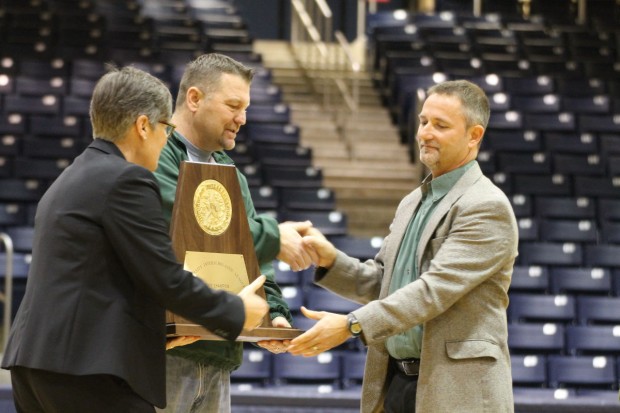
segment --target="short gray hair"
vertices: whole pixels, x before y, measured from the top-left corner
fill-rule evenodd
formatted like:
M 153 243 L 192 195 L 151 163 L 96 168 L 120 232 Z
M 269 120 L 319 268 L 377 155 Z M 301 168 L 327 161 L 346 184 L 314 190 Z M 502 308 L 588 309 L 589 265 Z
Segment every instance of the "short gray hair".
M 427 93 L 427 97 L 433 94 L 445 95 L 457 97 L 461 102 L 467 126 L 467 128 L 477 125 L 482 125 L 486 131 L 490 116 L 490 106 L 488 98 L 485 92 L 478 86 L 470 81 L 462 80 L 448 81 L 435 85 L 428 89 Z
M 184 103 L 187 92 L 190 87 L 198 87 L 204 94 L 209 95 L 219 87 L 220 79 L 223 73 L 236 75 L 246 80 L 248 84 L 252 81 L 254 74 L 253 69 L 247 67 L 241 63 L 227 56 L 216 53 L 204 54 L 187 64 L 180 83 L 176 103 L 176 108 L 181 107 Z
M 93 132 L 93 138 L 98 138 L 114 142 L 123 138 L 127 131 L 140 115 L 144 115 L 148 117 L 150 125 L 154 128 L 158 121 L 170 119 L 172 112 L 172 96 L 164 83 L 155 77 L 141 70 L 131 67 L 125 67 L 120 69 L 113 68 L 98 81 L 94 89 L 90 105 L 90 116 Z

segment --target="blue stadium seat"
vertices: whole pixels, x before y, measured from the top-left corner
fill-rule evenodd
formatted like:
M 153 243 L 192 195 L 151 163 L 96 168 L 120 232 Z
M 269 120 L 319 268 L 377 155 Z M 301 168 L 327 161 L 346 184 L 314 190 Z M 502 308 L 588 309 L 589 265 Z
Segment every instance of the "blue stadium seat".
M 553 267 L 550 269 L 551 277 L 551 294 L 574 293 L 578 294 L 585 293 L 592 293 L 609 295 L 612 290 L 612 280 L 610 270 L 603 268 L 573 267 Z
M 510 350 L 512 354 L 559 353 L 563 352 L 565 340 L 564 333 L 565 329 L 563 325 L 552 323 L 545 323 L 511 324 L 508 325 L 508 342 Z
M 483 144 L 496 151 L 525 152 L 538 152 L 542 150 L 542 137 L 540 132 L 531 130 L 509 129 L 494 129 L 491 125 L 484 134 Z
M 37 136 L 75 137 L 81 137 L 81 128 L 82 124 L 81 119 L 73 116 L 58 117 L 54 116 L 29 116 L 28 125 L 30 133 Z
M 549 174 L 551 171 L 551 158 L 543 152 L 528 153 L 524 154 L 507 152 L 508 153 L 498 153 L 496 158 L 499 170 L 506 173 L 535 174 Z
M 276 143 L 293 145 L 297 146 L 299 143 L 299 127 L 291 124 L 267 123 L 250 123 L 245 126 L 248 137 L 252 142 L 259 143 Z
M 598 152 L 598 142 L 597 135 L 590 133 L 576 133 L 574 130 L 569 132 L 544 132 L 544 141 L 546 149 L 552 153 L 569 153 L 590 154 Z
M 543 293 L 547 291 L 549 287 L 549 269 L 544 266 L 528 266 L 514 265 L 510 287 L 510 291 L 533 292 L 538 292 Z
M 278 284 L 282 286 L 301 286 L 302 276 L 300 272 L 293 271 L 287 263 L 278 260 L 274 260 L 273 264 L 275 273 L 275 279 Z
M 584 115 L 579 115 L 579 121 L 578 119 L 579 129 L 582 132 L 591 132 L 616 133 L 620 132 L 620 123 L 615 122 L 615 116 L 609 115 L 591 115 L 588 114 Z
M 13 247 L 16 252 L 26 253 L 30 253 L 32 251 L 32 247 L 34 231 L 34 227 L 24 226 L 16 227 L 8 227 L 5 232 L 11 237 L 13 243 Z
M 572 357 L 551 355 L 548 359 L 548 366 L 549 370 L 548 375 L 549 385 L 555 388 L 568 385 L 571 386 L 596 387 L 611 388 L 616 382 L 615 361 L 613 357 L 599 356 L 570 356 Z
M 609 97 L 604 95 L 597 95 L 595 96 L 581 96 L 577 97 L 571 96 L 567 96 L 562 99 L 563 104 L 561 109 L 571 112 L 582 114 L 588 113 L 597 114 L 608 114 L 611 106 Z
M 360 388 L 362 383 L 366 359 L 366 351 L 360 351 L 358 352 L 344 352 L 342 355 L 342 373 L 341 375 L 343 388 L 347 389 L 356 388 Z
M 620 268 L 620 245 L 604 244 L 598 245 L 585 245 L 584 264 L 588 266 L 599 267 L 613 267 Z
M 598 213 L 599 222 L 614 221 L 620 221 L 620 198 L 615 199 L 607 198 L 600 198 L 598 201 L 597 215 Z
M 10 179 L 0 179 L 0 201 L 7 202 L 38 202 L 45 189 L 44 183 L 38 180 Z
M 548 114 L 525 114 L 524 127 L 531 129 L 542 131 L 575 131 L 577 120 L 573 114 L 568 112 L 558 112 L 560 113 Z
M 335 247 L 348 255 L 359 259 L 362 261 L 369 259 L 373 259 L 379 251 L 383 240 L 381 237 L 365 238 L 350 236 L 345 236 L 331 237 L 330 240 Z
M 264 122 L 286 124 L 290 124 L 290 111 L 287 105 L 280 103 L 274 104 L 254 104 L 249 107 L 247 111 L 247 123 L 258 122 Z
M 285 299 L 291 311 L 295 313 L 300 311 L 300 307 L 304 304 L 304 293 L 302 288 L 296 285 L 288 285 L 286 286 L 282 286 L 281 289 L 283 298 Z
M 611 154 L 620 154 L 620 136 L 617 134 L 600 134 L 600 144 L 602 153 Z
M 279 200 L 278 189 L 268 186 L 253 186 L 249 188 L 252 200 L 256 209 L 261 211 L 268 210 L 277 210 L 279 205 Z
M 346 235 L 347 231 L 347 217 L 343 212 L 339 211 L 281 211 L 281 221 L 301 221 L 310 220 L 314 226 L 326 236 L 331 236 Z
M 514 95 L 511 100 L 514 109 L 527 113 L 556 113 L 560 112 L 560 106 L 561 98 L 556 94 L 546 94 L 542 95 Z
M 306 147 L 277 144 L 271 144 L 263 143 L 255 146 L 254 150 L 258 160 L 265 166 L 275 165 L 283 167 L 287 166 L 309 168 L 312 164 L 312 150 Z
M 513 385 L 516 386 L 543 386 L 547 383 L 546 360 L 546 355 L 511 355 L 511 365 Z
M 553 242 L 575 242 L 586 243 L 591 242 L 593 243 L 597 241 L 597 228 L 596 221 L 590 220 L 584 220 L 546 219 L 540 221 L 540 232 L 542 241 Z
M 4 226 L 22 226 L 27 225 L 27 221 L 26 214 L 27 210 L 24 204 L 16 203 L 0 203 L 0 228 Z
M 574 243 L 555 243 L 533 242 L 523 242 L 519 244 L 520 258 L 520 263 L 524 265 L 581 265 L 583 260 L 583 251 L 581 246 Z
M 582 354 L 607 354 L 616 355 L 620 353 L 620 326 L 568 326 L 566 329 L 566 349 L 568 353 L 573 355 Z
M 336 202 L 334 194 L 329 188 L 291 188 L 283 187 L 280 192 L 279 204 L 282 209 L 287 210 L 327 211 L 332 211 L 336 209 Z
M 586 197 L 559 197 L 537 196 L 534 200 L 535 212 L 537 216 L 542 218 L 573 219 L 594 219 L 596 216 L 596 204 L 593 199 Z
M 597 324 L 620 324 L 620 298 L 612 297 L 582 296 L 577 296 L 577 319 L 580 325 Z
M 253 349 L 246 348 L 243 354 L 243 358 L 241 366 L 236 370 L 232 372 L 230 377 L 231 383 L 235 384 L 240 383 L 257 385 L 261 387 L 268 385 L 272 375 L 272 361 L 273 357 L 271 353 L 265 350 Z
M 519 194 L 513 194 L 509 196 L 509 200 L 513 209 L 514 213 L 517 218 L 523 218 L 532 216 L 533 210 L 533 205 L 532 197 L 527 195 Z
M 521 218 L 517 221 L 519 240 L 522 241 L 539 241 L 539 225 L 537 219 L 527 218 Z
M 274 361 L 274 378 L 277 384 L 287 384 L 291 383 L 306 384 L 314 384 L 319 383 L 330 384 L 337 388 L 339 387 L 340 374 L 341 368 L 341 355 L 334 352 L 326 352 L 314 357 L 299 357 L 286 353 L 278 355 Z
M 563 154 L 553 154 L 553 172 L 560 174 L 583 175 L 602 176 L 606 174 L 606 166 L 604 161 L 599 155 Z
M 608 244 L 620 244 L 620 222 L 606 221 L 608 222 L 602 222 L 601 225 L 602 228 L 600 233 L 601 235 L 601 241 Z
M 47 159 L 27 158 L 23 157 L 15 160 L 14 170 L 14 176 L 17 178 L 29 178 L 53 180 L 59 176 L 66 167 L 70 165 L 70 160 L 66 158 L 56 159 Z
M 575 176 L 574 180 L 575 191 L 575 195 L 580 196 L 616 198 L 620 198 L 620 186 L 617 182 L 617 180 L 609 177 L 599 177 L 579 176 Z
M 75 138 L 67 137 L 60 138 L 54 137 L 41 138 L 25 137 L 22 141 L 22 156 L 29 158 L 45 158 L 58 159 L 56 158 L 72 159 L 78 155 L 81 148 Z
M 360 304 L 354 302 L 343 298 L 329 291 L 319 287 L 308 287 L 305 293 L 305 306 L 310 309 L 317 311 L 327 311 L 342 314 L 346 314 L 359 308 Z
M 322 170 L 311 167 L 301 167 L 270 165 L 264 165 L 264 172 L 265 182 L 275 187 L 309 188 L 322 188 Z
M 559 174 L 549 175 L 522 175 L 520 174 L 513 177 L 514 185 L 514 191 L 518 193 L 525 194 L 551 196 L 573 196 L 572 181 L 569 176 Z M 577 194 L 581 196 L 589 196 L 586 194 Z
M 510 295 L 510 303 L 508 309 L 508 314 L 512 323 L 524 321 L 541 322 L 572 322 L 575 318 L 576 314 L 575 303 L 575 297 L 568 295 L 546 295 L 534 294 L 514 293 Z
M 56 115 L 60 113 L 61 101 L 61 97 L 53 95 L 48 95 L 36 97 L 13 95 L 4 97 L 4 112 L 9 113 L 45 115 Z

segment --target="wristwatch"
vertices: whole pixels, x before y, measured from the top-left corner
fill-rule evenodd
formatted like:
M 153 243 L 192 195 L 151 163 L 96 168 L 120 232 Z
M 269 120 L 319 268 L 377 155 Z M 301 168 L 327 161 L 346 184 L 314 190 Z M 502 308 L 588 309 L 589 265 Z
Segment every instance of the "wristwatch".
M 350 333 L 351 333 L 353 337 L 358 337 L 360 336 L 362 332 L 362 328 L 359 322 L 353 313 L 349 313 L 347 316 L 348 325 L 348 329 Z

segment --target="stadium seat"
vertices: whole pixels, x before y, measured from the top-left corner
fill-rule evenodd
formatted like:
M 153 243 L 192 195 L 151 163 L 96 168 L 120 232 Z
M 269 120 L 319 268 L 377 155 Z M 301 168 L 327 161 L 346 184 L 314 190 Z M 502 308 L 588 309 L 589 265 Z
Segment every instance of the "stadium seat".
M 540 220 L 540 232 L 542 241 L 551 242 L 562 242 L 593 243 L 597 241 L 597 228 L 596 221 L 590 220 L 570 220 L 550 219 Z
M 253 143 L 275 143 L 292 145 L 297 146 L 299 143 L 299 127 L 291 124 L 267 123 L 250 123 L 245 126 L 248 137 Z
M 341 356 L 334 352 L 326 352 L 314 357 L 298 357 L 287 353 L 278 355 L 276 360 L 274 360 L 274 378 L 277 384 L 315 384 L 319 383 L 330 384 L 337 388 L 339 387 L 341 364 Z
M 11 237 L 13 243 L 13 247 L 16 252 L 26 253 L 30 253 L 32 251 L 32 247 L 34 232 L 34 228 L 27 226 L 16 226 L 7 228 L 5 232 Z
M 508 342 L 511 353 L 516 354 L 555 353 L 559 354 L 563 351 L 565 340 L 564 333 L 565 329 L 563 325 L 552 323 L 536 323 L 516 324 L 512 323 L 508 325 Z
M 517 194 L 512 194 L 509 198 L 509 200 L 513 209 L 514 213 L 517 218 L 523 218 L 532 216 L 533 208 L 532 203 L 533 205 L 532 197 L 527 195 Z
M 335 247 L 346 254 L 352 257 L 357 258 L 362 261 L 369 259 L 373 259 L 379 251 L 384 238 L 379 237 L 366 238 L 350 236 L 336 236 L 329 239 Z
M 518 386 L 543 386 L 547 383 L 546 360 L 546 356 L 542 355 L 511 355 L 511 366 L 513 385 Z
M 595 154 L 586 155 L 578 154 L 553 154 L 553 172 L 559 174 L 582 175 L 602 176 L 605 175 L 607 169 L 604 161 L 599 155 Z
M 576 315 L 575 306 L 575 297 L 568 295 L 546 295 L 534 294 L 514 293 L 510 295 L 510 303 L 508 309 L 508 315 L 512 323 L 523 321 L 542 322 L 570 322 L 574 320 Z
M 573 196 L 572 181 L 569 176 L 559 174 L 547 175 L 532 175 L 518 174 L 513 176 L 514 186 L 514 192 L 525 194 L 551 196 Z M 586 194 L 577 194 L 580 196 L 589 196 Z
M 556 219 L 594 219 L 596 216 L 596 204 L 593 199 L 586 197 L 559 197 L 537 196 L 534 200 L 534 205 L 535 213 L 538 217 Z
M 545 293 L 549 288 L 549 269 L 544 266 L 528 266 L 514 265 L 510 287 L 510 291 L 533 292 Z
M 286 221 L 303 221 L 308 220 L 312 222 L 313 226 L 326 236 L 331 236 L 346 235 L 347 231 L 347 217 L 343 212 L 339 211 L 281 211 L 281 220 Z
M 551 171 L 551 159 L 544 152 L 526 153 L 497 153 L 497 159 L 498 169 L 506 173 L 533 174 L 549 174 Z
M 585 245 L 584 264 L 588 266 L 599 267 L 611 267 L 620 268 L 620 245 L 606 244 L 602 244 L 598 245 Z
M 266 165 L 264 168 L 264 172 L 265 182 L 275 187 L 309 188 L 315 188 L 317 189 L 322 187 L 322 170 L 311 167 Z
M 608 244 L 620 244 L 620 222 L 606 221 L 608 222 L 601 222 L 601 241 Z
M 567 243 L 523 242 L 519 244 L 520 258 L 520 263 L 524 265 L 581 265 L 583 260 L 583 247 L 574 243 Z
M 575 191 L 575 195 L 580 196 L 616 198 L 620 198 L 620 183 L 617 178 L 603 177 L 575 176 L 574 180 Z
M 615 199 L 607 198 L 600 198 L 598 201 L 598 205 L 597 212 L 600 223 L 610 221 L 620 221 L 620 198 Z
M 293 271 L 287 263 L 278 260 L 274 260 L 273 265 L 275 272 L 275 279 L 278 285 L 285 286 L 301 286 L 301 276 L 300 272 Z
M 271 353 L 265 350 L 253 349 L 246 348 L 243 354 L 243 358 L 241 366 L 236 370 L 232 372 L 230 377 L 231 383 L 235 384 L 240 383 L 257 385 L 261 387 L 268 385 L 272 375 L 272 361 L 273 357 Z
M 343 388 L 347 389 L 356 388 L 360 388 L 363 380 L 366 357 L 366 351 L 353 352 L 349 351 L 342 354 L 342 373 L 341 375 Z
M 563 356 L 551 355 L 548 359 L 548 366 L 549 370 L 548 374 L 549 386 L 556 388 L 561 386 L 572 385 L 587 387 L 606 387 L 610 389 L 616 382 L 616 375 L 614 358 L 603 356 Z
M 612 279 L 610 269 L 600 268 L 574 267 L 556 267 L 550 269 L 551 278 L 550 285 L 551 294 L 573 293 L 578 294 L 585 294 L 592 293 L 596 294 L 609 295 L 612 290 Z
M 280 192 L 280 207 L 286 210 L 328 211 L 336 210 L 336 203 L 334 194 L 329 188 L 291 188 L 283 187 Z
M 576 153 L 588 155 L 594 153 L 598 153 L 598 142 L 597 135 L 590 133 L 577 133 L 574 131 L 569 132 L 544 132 L 544 145 L 549 152 L 554 153 Z
M 318 311 L 327 311 L 342 314 L 346 314 L 359 308 L 360 304 L 354 302 L 343 298 L 329 291 L 319 287 L 308 287 L 305 293 L 305 306 L 310 309 Z
M 26 207 L 19 203 L 0 203 L 0 227 L 17 226 L 23 226 L 27 225 L 26 214 Z
M 539 152 L 542 148 L 542 138 L 540 132 L 531 130 L 507 129 L 494 129 L 491 125 L 484 134 L 483 145 L 496 151 L 525 152 Z
M 535 241 L 539 240 L 539 225 L 537 219 L 527 218 L 521 218 L 517 220 L 518 230 L 519 241 Z
M 38 202 L 44 191 L 45 187 L 44 182 L 34 179 L 30 180 L 18 179 L 0 179 L 0 201 L 7 202 Z
M 268 186 L 261 186 L 259 187 L 253 186 L 249 188 L 250 190 L 251 198 L 253 202 L 256 209 L 261 211 L 270 210 L 277 210 L 279 205 L 279 200 L 278 189 Z
M 568 353 L 572 355 L 590 354 L 595 355 L 605 354 L 616 355 L 620 353 L 620 326 L 567 326 L 566 331 L 566 342 L 565 346 Z
M 582 296 L 577 296 L 577 319 L 580 325 L 597 324 L 620 324 L 620 298 L 612 297 Z

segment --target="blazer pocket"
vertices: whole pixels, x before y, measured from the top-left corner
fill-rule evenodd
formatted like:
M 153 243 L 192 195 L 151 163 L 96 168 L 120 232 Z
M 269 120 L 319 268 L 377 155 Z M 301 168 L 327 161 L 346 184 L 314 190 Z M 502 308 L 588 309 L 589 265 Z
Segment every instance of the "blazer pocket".
M 502 352 L 499 346 L 494 342 L 486 340 L 466 340 L 462 341 L 446 341 L 446 351 L 449 358 L 454 359 L 462 359 L 481 358 L 488 357 L 498 361 L 502 356 Z

